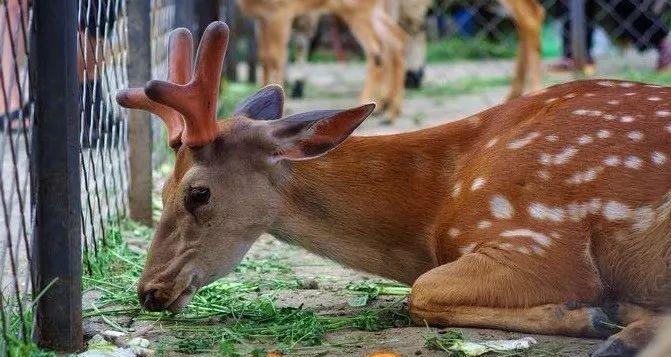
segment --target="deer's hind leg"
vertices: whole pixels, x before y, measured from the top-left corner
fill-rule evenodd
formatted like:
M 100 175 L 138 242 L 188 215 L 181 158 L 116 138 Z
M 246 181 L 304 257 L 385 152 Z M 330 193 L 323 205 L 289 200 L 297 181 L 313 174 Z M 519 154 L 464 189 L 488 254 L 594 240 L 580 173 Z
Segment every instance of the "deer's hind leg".
M 527 270 L 515 269 L 513 263 L 497 261 L 484 254 L 471 253 L 463 256 L 454 262 L 435 268 L 419 277 L 412 287 L 409 305 L 410 313 L 415 323 L 443 326 L 452 326 L 490 328 L 531 333 L 594 337 L 604 337 L 612 334 L 611 325 L 608 316 L 603 309 L 570 302 L 591 300 L 598 295 L 598 284 L 591 282 L 587 279 L 572 285 L 550 276 L 543 277 L 537 276 Z
M 393 121 L 397 117 L 400 112 L 405 90 L 404 83 L 405 62 L 404 51 L 407 35 L 403 29 L 399 26 L 387 15 L 383 14 L 379 20 L 381 23 L 381 27 L 385 28 L 385 32 L 379 34 L 382 41 L 385 55 L 383 58 L 383 64 L 385 76 L 380 84 L 382 87 L 380 91 L 383 97 L 386 115 Z

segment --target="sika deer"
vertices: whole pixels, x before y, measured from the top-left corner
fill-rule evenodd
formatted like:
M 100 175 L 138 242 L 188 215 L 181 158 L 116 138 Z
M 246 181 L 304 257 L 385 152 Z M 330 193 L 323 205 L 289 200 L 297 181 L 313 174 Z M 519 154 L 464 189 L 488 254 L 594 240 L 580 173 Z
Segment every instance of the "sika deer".
M 287 47 L 290 35 L 291 25 L 296 16 L 317 12 L 328 12 L 339 16 L 348 26 L 363 48 L 366 58 L 366 78 L 360 97 L 361 102 L 377 101 L 390 118 L 395 118 L 399 112 L 404 94 L 404 71 L 405 65 L 403 52 L 407 35 L 389 15 L 384 9 L 384 0 L 264 0 L 236 0 L 242 12 L 256 20 L 257 28 L 257 44 L 259 56 L 263 71 L 263 84 L 273 83 L 283 85 L 287 56 Z
M 189 70 L 190 38 L 183 29 L 172 33 L 169 81 L 150 81 L 145 88 L 121 92 L 118 99 L 123 106 L 140 107 L 164 116 L 176 154 L 175 169 L 163 188 L 163 211 L 137 291 L 146 309 L 180 311 L 198 288 L 230 272 L 263 231 L 357 269 L 414 285 L 409 301 L 411 315 L 416 322 L 447 326 L 472 326 L 536 333 L 599 337 L 609 336 L 615 323 L 626 327 L 609 337 L 596 356 L 628 353 L 645 345 L 656 327 L 660 310 L 671 303 L 671 88 L 621 81 L 580 81 L 554 86 L 482 112 L 471 117 L 429 129 L 397 135 L 347 138 L 372 110 L 372 104 L 346 110 L 315 111 L 282 118 L 283 96 L 279 86 L 267 86 L 244 101 L 232 117 L 217 122 L 214 117 L 219 75 L 229 29 L 220 21 L 209 26 L 198 49 L 195 72 L 188 84 L 182 84 Z M 184 128 L 174 124 L 180 112 Z

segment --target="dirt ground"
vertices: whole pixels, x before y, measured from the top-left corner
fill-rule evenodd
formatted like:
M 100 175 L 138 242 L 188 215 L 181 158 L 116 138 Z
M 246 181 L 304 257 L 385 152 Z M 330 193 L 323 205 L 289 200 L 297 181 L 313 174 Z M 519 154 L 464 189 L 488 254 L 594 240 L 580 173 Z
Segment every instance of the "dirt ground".
M 344 289 L 350 283 L 368 279 L 381 280 L 373 276 L 346 268 L 297 247 L 290 246 L 266 235 L 255 244 L 247 256 L 253 259 L 272 259 L 290 266 L 296 279 L 302 282 L 301 289 L 276 290 L 277 304 L 281 306 L 302 307 L 320 314 L 332 313 L 349 314 L 358 309 L 350 307 L 348 301 L 353 296 Z M 412 130 L 466 117 L 488 107 L 501 103 L 508 89 L 505 84 L 486 86 L 481 90 L 445 95 L 440 92 L 408 92 L 401 117 L 392 125 L 384 125 L 379 117 L 369 118 L 356 133 L 360 135 L 375 135 Z M 369 332 L 349 330 L 328 334 L 324 346 L 297 349 L 292 354 L 310 356 L 362 356 L 374 351 L 388 349 L 405 356 L 446 356 L 445 352 L 430 350 L 424 347 L 426 337 L 436 333 L 437 329 L 419 326 L 387 329 L 379 332 Z M 305 100 L 287 99 L 286 110 L 288 114 L 311 110 L 339 108 L 355 105 L 363 76 L 363 65 L 359 63 L 350 64 L 317 64 L 310 67 Z M 474 73 L 485 83 L 492 79 L 509 76 L 512 71 L 512 61 L 485 61 L 487 62 L 431 65 L 427 68 L 425 86 L 430 89 L 473 79 Z M 532 336 L 538 340 L 536 347 L 529 355 L 568 356 L 587 356 L 600 341 L 596 340 L 553 336 Z M 651 68 L 654 58 L 647 56 L 628 61 L 602 61 L 599 74 L 606 76 L 625 69 Z M 530 335 L 526 334 L 480 329 L 459 329 L 469 340 L 514 339 Z M 89 335 L 106 328 L 104 322 L 99 319 L 87 319 L 85 326 Z M 146 337 L 153 343 L 166 337 L 160 329 Z M 374 304 L 383 304 L 400 298 L 396 296 L 380 296 Z M 548 83 L 570 80 L 568 76 L 549 76 Z M 128 321 L 129 328 L 140 329 L 143 323 Z

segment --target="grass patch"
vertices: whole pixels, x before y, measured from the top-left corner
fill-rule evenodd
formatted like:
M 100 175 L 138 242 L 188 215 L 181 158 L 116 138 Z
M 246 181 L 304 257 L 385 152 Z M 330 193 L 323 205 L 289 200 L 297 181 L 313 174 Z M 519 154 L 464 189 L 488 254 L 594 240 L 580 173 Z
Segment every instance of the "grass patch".
M 470 60 L 487 58 L 504 59 L 515 58 L 517 47 L 517 41 L 513 38 L 497 40 L 490 40 L 483 38 L 470 38 L 450 37 L 427 43 L 427 50 L 426 54 L 428 63 L 432 63 L 459 60 Z
M 636 81 L 655 84 L 669 86 L 667 85 L 671 85 L 671 71 L 660 72 L 652 71 L 638 71 L 628 70 L 620 73 L 612 77 L 618 79 Z
M 137 320 L 144 320 L 159 324 L 172 335 L 159 341 L 160 347 L 156 352 L 168 354 L 175 350 L 184 353 L 207 353 L 229 356 L 263 354 L 263 347 L 284 352 L 322 344 L 326 333 L 346 329 L 355 329 L 375 331 L 390 327 L 409 325 L 410 321 L 403 308 L 402 297 L 396 301 L 379 308 L 369 308 L 363 311 L 344 316 L 318 314 L 302 307 L 279 307 L 276 303 L 277 292 L 282 289 L 300 289 L 299 283 L 290 266 L 276 259 L 244 260 L 231 275 L 199 290 L 187 308 L 180 314 L 146 312 L 139 308 L 135 290 L 135 284 L 141 273 L 145 257 L 123 243 L 123 239 L 148 241 L 152 231 L 147 228 L 125 220 L 120 230 L 110 232 L 108 249 L 91 258 L 94 274 L 84 277 L 85 290 L 98 290 L 102 295 L 90 308 L 84 311 L 84 317 L 100 317 L 113 328 L 123 330 L 122 326 L 115 326 L 114 318 L 118 316 L 129 316 Z M 373 284 L 357 287 L 351 291 L 366 290 L 365 294 L 386 294 L 382 287 L 378 292 Z
M 219 119 L 230 115 L 240 102 L 252 94 L 256 92 L 259 88 L 256 84 L 243 82 L 230 82 L 222 79 L 219 98 L 217 116 Z

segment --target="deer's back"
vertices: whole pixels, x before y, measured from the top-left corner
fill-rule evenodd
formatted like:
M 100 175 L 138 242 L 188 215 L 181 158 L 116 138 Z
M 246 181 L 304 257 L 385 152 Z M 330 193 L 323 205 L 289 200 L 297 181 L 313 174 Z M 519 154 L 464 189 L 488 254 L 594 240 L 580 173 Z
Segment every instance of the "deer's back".
M 656 306 L 671 295 L 671 276 L 669 267 L 671 236 L 671 89 L 631 82 L 609 81 L 581 81 L 553 87 L 484 112 L 469 120 L 481 122 L 459 160 L 438 233 L 438 260 L 448 261 L 455 255 L 476 251 L 516 265 L 532 274 L 547 274 L 561 284 L 575 284 L 581 288 L 631 297 Z

